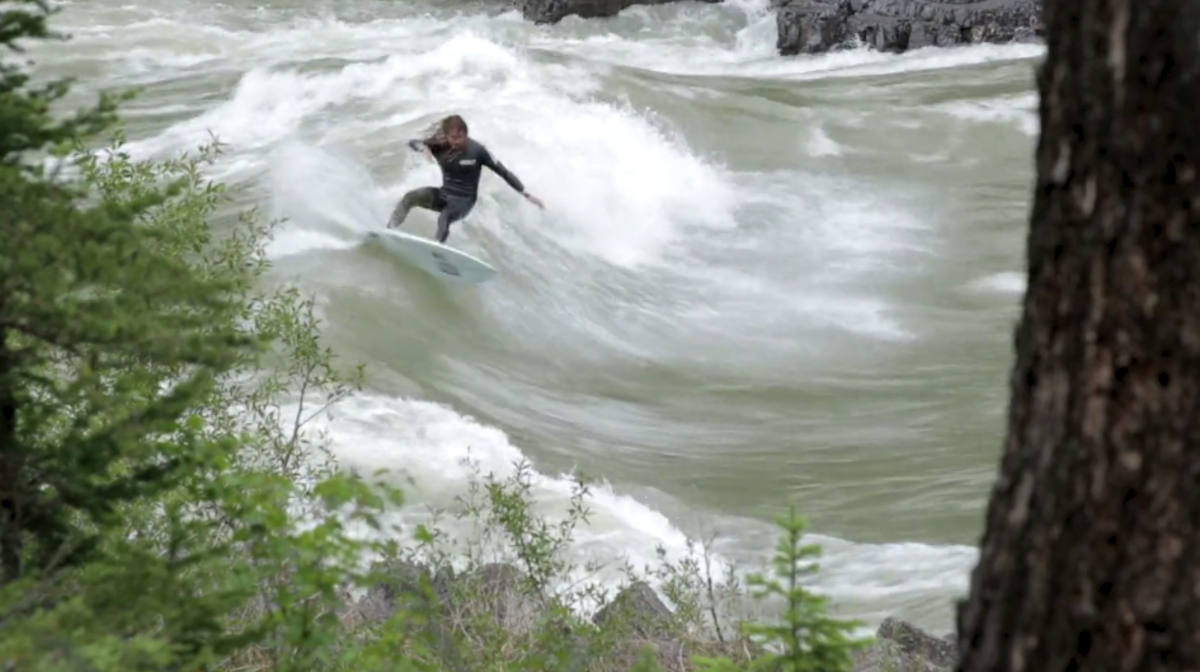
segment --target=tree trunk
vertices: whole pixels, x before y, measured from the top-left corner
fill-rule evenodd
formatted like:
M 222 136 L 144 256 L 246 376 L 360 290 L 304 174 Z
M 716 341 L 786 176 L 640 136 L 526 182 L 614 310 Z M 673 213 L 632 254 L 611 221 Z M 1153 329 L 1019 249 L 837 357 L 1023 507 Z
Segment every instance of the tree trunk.
M 1200 148 L 1200 4 L 1191 0 L 1044 0 L 1048 55 L 1039 72 L 1041 135 L 1036 154 L 1037 175 L 1027 252 L 1028 288 L 1017 333 L 1007 439 L 968 598 L 958 608 L 959 671 L 1166 670 L 1177 672 L 1200 669 L 1200 185 L 1196 182 Z

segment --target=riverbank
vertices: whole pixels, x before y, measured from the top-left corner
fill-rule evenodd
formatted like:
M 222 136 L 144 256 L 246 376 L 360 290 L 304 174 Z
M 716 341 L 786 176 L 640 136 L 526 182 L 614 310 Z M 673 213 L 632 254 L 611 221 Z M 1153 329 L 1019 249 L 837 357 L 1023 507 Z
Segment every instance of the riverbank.
M 483 669 L 482 665 L 518 666 L 538 656 L 551 656 L 565 669 L 605 672 L 631 669 L 640 657 L 648 654 L 663 671 L 686 672 L 697 669 L 696 657 L 723 657 L 740 665 L 764 654 L 763 648 L 728 624 L 699 635 L 689 622 L 692 617 L 671 608 L 643 581 L 629 584 L 587 618 L 574 621 L 564 616 L 559 603 L 527 581 L 527 577 L 515 565 L 492 563 L 460 576 L 446 571 L 433 572 L 415 563 L 399 562 L 385 570 L 395 579 L 374 586 L 358 599 L 349 598 L 341 616 L 350 636 L 367 640 L 383 638 L 403 631 L 409 639 L 436 643 L 428 650 L 409 649 L 412 654 L 426 657 L 442 669 L 460 670 Z M 951 634 L 939 637 L 903 620 L 888 617 L 851 655 L 853 672 L 933 672 L 953 669 L 957 646 Z M 464 650 L 460 642 L 476 642 L 470 650 Z

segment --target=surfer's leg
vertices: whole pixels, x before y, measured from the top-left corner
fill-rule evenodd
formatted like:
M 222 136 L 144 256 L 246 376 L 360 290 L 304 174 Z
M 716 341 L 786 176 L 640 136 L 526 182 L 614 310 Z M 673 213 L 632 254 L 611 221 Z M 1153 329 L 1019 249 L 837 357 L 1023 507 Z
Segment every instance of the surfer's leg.
M 451 197 L 446 199 L 446 205 L 441 211 L 438 220 L 438 225 L 436 239 L 439 243 L 444 243 L 448 237 L 450 225 L 466 217 L 473 208 L 475 204 L 474 200 L 460 199 Z
M 438 189 L 434 187 L 421 187 L 409 191 L 402 198 L 396 206 L 388 222 L 388 228 L 397 228 L 402 224 L 411 208 L 418 207 L 435 211 L 440 211 L 443 204 L 438 197 Z

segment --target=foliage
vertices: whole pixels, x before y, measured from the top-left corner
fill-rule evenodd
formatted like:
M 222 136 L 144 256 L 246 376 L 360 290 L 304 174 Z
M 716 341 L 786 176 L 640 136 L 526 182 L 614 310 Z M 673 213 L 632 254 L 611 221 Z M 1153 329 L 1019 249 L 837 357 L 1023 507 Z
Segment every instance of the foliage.
M 793 504 L 787 517 L 777 517 L 777 524 L 784 532 L 778 542 L 774 559 L 775 579 L 756 574 L 748 577 L 747 582 L 756 598 L 779 597 L 785 601 L 786 608 L 779 623 L 773 624 L 752 623 L 742 626 L 744 632 L 774 651 L 764 654 L 745 666 L 735 665 L 726 659 L 702 659 L 698 661 L 705 672 L 732 672 L 736 670 L 762 670 L 794 672 L 840 672 L 851 670 L 853 649 L 866 645 L 866 641 L 852 638 L 851 634 L 860 624 L 856 621 L 836 619 L 826 615 L 828 598 L 811 593 L 802 586 L 801 579 L 816 572 L 818 568 L 815 563 L 804 564 L 808 558 L 816 557 L 820 551 L 819 546 L 801 543 L 806 523 L 799 517 Z
M 31 89 L 27 70 L 6 64 L 0 87 L 0 195 L 5 242 L 0 277 L 0 481 L 4 507 L 0 551 L 4 572 L 0 595 L 0 661 L 20 669 L 193 669 L 212 666 L 255 645 L 268 645 L 274 669 L 310 669 L 336 645 L 341 588 L 367 579 L 356 567 L 363 553 L 381 546 L 348 535 L 351 523 L 381 528 L 376 513 L 399 502 L 398 493 L 353 480 L 310 458 L 320 450 L 304 426 L 322 407 L 352 393 L 362 376 L 337 372 L 331 351 L 321 348 L 313 302 L 291 288 L 261 289 L 268 264 L 262 251 L 272 229 L 248 212 L 220 241 L 210 226 L 225 191 L 201 176 L 218 147 L 164 162 L 135 162 L 116 145 L 103 160 L 84 147 L 115 120 L 113 98 L 62 122 L 49 109 L 66 91 L 65 82 Z M 45 5 L 26 1 L 2 17 L 0 35 L 11 48 L 22 38 L 47 38 Z M 46 171 L 31 155 L 43 149 L 79 169 L 74 181 Z M 282 418 L 284 395 L 296 392 L 294 417 Z
M 713 575 L 711 549 L 691 546 L 683 559 L 671 561 L 660 547 L 658 563 L 640 572 L 624 564 L 625 586 L 614 596 L 594 577 L 606 568 L 595 561 L 576 566 L 566 555 L 576 530 L 590 519 L 584 496 L 590 491 L 588 481 L 578 473 L 569 500 L 557 520 L 537 509 L 531 468 L 519 460 L 506 478 L 483 472 L 470 456 L 462 462 L 469 470 L 468 492 L 451 509 L 433 512 L 432 520 L 419 526 L 419 543 L 389 560 L 388 576 L 408 576 L 389 589 L 389 595 L 422 594 L 436 605 L 424 614 L 439 623 L 438 646 L 429 648 L 430 663 L 454 669 L 533 670 L 616 670 L 709 669 L 715 672 L 741 670 L 810 670 L 837 672 L 849 669 L 852 651 L 867 643 L 849 636 L 859 623 L 827 616 L 827 599 L 811 593 L 800 584 L 818 570 L 809 560 L 819 552 L 816 546 L 803 544 L 804 521 L 794 514 L 777 519 L 782 533 L 771 578 L 755 573 L 747 578 L 757 600 L 779 599 L 785 605 L 779 624 L 730 622 L 718 614 L 717 605 L 728 601 L 742 586 L 731 568 L 724 580 Z M 645 605 L 623 601 L 630 589 L 649 580 L 675 606 L 671 614 L 647 613 Z M 679 643 L 696 661 L 680 661 L 668 642 Z M 411 604 L 399 599 L 390 605 L 400 615 Z M 606 618 L 587 619 L 599 605 Z M 375 633 L 397 626 L 393 619 Z

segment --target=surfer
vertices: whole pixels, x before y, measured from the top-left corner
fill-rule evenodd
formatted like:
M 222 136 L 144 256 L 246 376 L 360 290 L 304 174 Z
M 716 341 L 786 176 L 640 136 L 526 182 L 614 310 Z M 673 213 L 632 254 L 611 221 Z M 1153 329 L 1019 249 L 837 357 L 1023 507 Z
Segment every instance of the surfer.
M 436 161 L 442 171 L 443 181 L 441 188 L 429 186 L 416 188 L 406 193 L 395 208 L 388 222 L 388 229 L 401 226 L 412 206 L 439 212 L 436 240 L 443 244 L 448 237 L 450 225 L 466 217 L 475 206 L 483 167 L 487 167 L 530 202 L 542 209 L 545 204 L 537 197 L 527 192 L 519 178 L 493 157 L 484 145 L 469 137 L 467 123 L 458 115 L 451 115 L 442 119 L 436 132 L 423 139 L 415 139 L 408 142 L 409 147 L 424 154 L 431 161 Z

